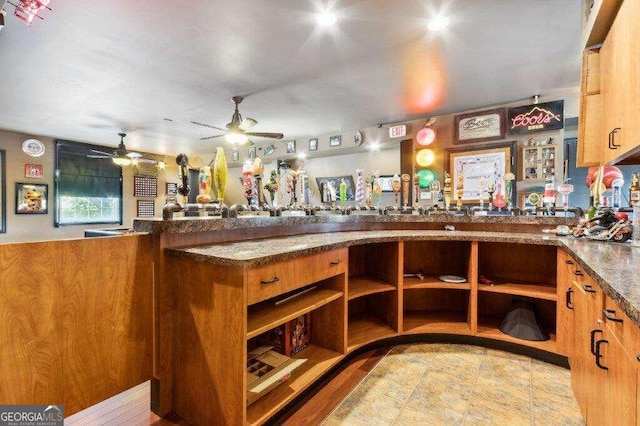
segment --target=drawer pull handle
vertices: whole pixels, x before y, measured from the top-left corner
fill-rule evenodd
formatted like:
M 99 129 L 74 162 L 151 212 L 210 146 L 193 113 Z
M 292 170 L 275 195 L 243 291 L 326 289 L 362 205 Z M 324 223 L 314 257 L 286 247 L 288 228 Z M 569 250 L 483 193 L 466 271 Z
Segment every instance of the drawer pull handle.
M 569 265 L 573 265 L 575 263 L 571 260 L 565 260 L 565 263 Z
M 567 308 L 573 310 L 574 308 L 572 304 L 571 297 L 573 292 L 573 288 L 570 287 L 566 292 L 566 299 L 565 303 Z
M 593 289 L 593 286 L 589 285 L 582 285 L 584 291 L 588 293 L 596 293 L 596 290 Z
M 338 260 L 331 261 L 330 264 L 333 265 L 338 265 L 342 263 L 343 262 L 342 259 L 338 259 Z
M 617 127 L 612 130 L 611 143 L 613 149 L 616 149 L 622 145 L 616 144 L 615 143 L 615 134 L 622 128 Z
M 616 149 L 615 146 L 612 146 L 613 138 L 613 132 L 612 130 L 609 134 L 608 139 L 608 148 L 611 149 Z
M 611 320 L 610 321 L 622 323 L 623 321 L 623 319 L 615 317 L 615 310 L 609 309 L 605 309 L 604 308 L 603 313 L 607 320 Z
M 596 333 L 602 333 L 602 330 L 598 329 L 595 329 L 590 332 L 590 345 L 591 349 L 590 350 L 593 355 L 596 355 L 596 349 L 595 344 L 596 346 L 596 341 L 595 337 Z
M 575 270 L 574 273 L 577 276 L 583 276 L 583 272 L 579 270 Z
M 271 284 L 275 283 L 279 281 L 279 276 L 278 278 L 277 276 L 270 280 L 261 280 L 260 283 L 264 285 Z
M 596 341 L 595 350 L 595 362 L 598 367 L 604 370 L 610 369 L 599 362 L 603 355 L 600 352 L 602 343 L 609 343 L 608 340 L 602 339 L 597 342 Z

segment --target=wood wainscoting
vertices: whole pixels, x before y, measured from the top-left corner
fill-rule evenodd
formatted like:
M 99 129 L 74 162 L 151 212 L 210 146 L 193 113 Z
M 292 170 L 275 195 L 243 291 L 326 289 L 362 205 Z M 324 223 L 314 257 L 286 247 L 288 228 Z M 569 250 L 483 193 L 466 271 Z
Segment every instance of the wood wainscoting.
M 4 404 L 64 404 L 66 416 L 104 400 L 151 378 L 152 368 L 152 287 L 153 283 L 152 236 L 136 234 L 114 237 L 0 245 L 0 400 Z

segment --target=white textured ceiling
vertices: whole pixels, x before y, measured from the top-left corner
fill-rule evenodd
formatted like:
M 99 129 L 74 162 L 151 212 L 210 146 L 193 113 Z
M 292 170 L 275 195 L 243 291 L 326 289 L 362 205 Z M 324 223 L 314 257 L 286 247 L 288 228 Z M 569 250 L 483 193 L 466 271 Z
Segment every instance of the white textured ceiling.
M 153 1 L 52 0 L 53 12 L 44 11 L 45 21 L 36 21 L 31 28 L 9 15 L 0 36 L 0 128 L 60 138 L 117 146 L 117 131 L 128 132 L 127 147 L 159 153 L 212 153 L 221 140 L 201 142 L 197 139 L 217 132 L 190 124 L 191 119 L 223 127 L 232 118 L 232 95 L 246 95 L 240 113 L 258 120 L 255 132 L 283 132 L 287 140 L 372 126 L 377 124 L 458 111 L 519 100 L 579 85 L 581 0 L 456 0 L 444 1 L 390 0 L 349 0 L 332 2 L 338 17 L 337 26 L 328 29 L 316 26 L 314 14 L 323 3 L 313 0 Z M 426 28 L 428 18 L 444 10 L 452 18 L 447 31 L 434 37 Z

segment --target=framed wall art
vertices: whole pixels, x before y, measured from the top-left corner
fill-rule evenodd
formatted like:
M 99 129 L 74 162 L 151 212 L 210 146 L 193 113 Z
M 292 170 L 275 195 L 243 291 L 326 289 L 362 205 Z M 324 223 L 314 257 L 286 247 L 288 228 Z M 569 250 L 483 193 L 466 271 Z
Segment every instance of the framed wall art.
M 353 178 L 350 174 L 345 176 L 331 177 L 319 177 L 315 179 L 318 186 L 322 200 L 329 199 L 333 201 L 339 201 L 339 188 L 342 181 L 346 182 L 346 201 L 355 200 L 355 186 Z M 330 197 L 323 192 L 329 191 Z
M 18 214 L 48 214 L 48 184 L 15 183 L 16 202 L 15 213 Z
M 134 176 L 134 197 L 157 197 L 157 178 L 153 177 Z
M 334 135 L 329 138 L 329 146 L 332 147 L 336 147 L 341 145 L 341 135 Z
M 453 199 L 457 201 L 457 189 L 462 186 L 462 203 L 478 203 L 482 197 L 485 202 L 489 201 L 487 189 L 492 185 L 494 189 L 493 199 L 502 197 L 506 200 L 511 199 L 512 205 L 516 206 L 516 195 L 515 180 L 511 181 L 511 189 L 506 189 L 505 176 L 508 172 L 515 174 L 517 157 L 516 152 L 517 141 L 487 145 L 476 149 L 462 148 L 453 148 L 445 149 L 445 162 L 448 166 L 447 171 L 451 174 Z
M 38 164 L 25 164 L 25 178 L 42 179 L 43 177 L 43 166 Z
M 177 195 L 177 191 L 178 185 L 177 183 L 167 182 L 166 185 L 166 195 Z
M 291 154 L 296 152 L 296 142 L 295 140 L 291 140 L 286 142 L 286 150 L 287 154 Z
M 312 138 L 314 139 L 309 139 L 309 151 L 317 151 L 318 147 L 318 139 L 316 138 Z
M 500 140 L 505 138 L 506 124 L 504 107 L 495 109 L 457 115 L 455 117 L 455 127 L 454 144 L 462 144 Z

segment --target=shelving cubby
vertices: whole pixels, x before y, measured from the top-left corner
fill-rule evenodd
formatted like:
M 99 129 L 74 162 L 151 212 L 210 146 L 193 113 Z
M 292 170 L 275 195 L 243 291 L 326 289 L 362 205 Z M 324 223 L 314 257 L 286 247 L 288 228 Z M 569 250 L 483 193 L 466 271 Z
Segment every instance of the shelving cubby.
M 353 246 L 349 248 L 348 281 L 348 299 L 351 300 L 359 297 L 382 292 L 396 292 L 398 287 L 398 282 L 399 242 L 393 242 L 391 243 L 379 243 Z
M 469 290 L 471 278 L 475 273 L 473 269 L 474 265 L 472 254 L 472 248 L 475 243 L 468 241 L 405 241 L 403 252 L 403 274 L 421 273 L 423 278 L 415 277 L 403 277 L 403 290 L 422 288 L 465 289 Z M 443 275 L 454 275 L 463 277 L 467 279 L 467 283 L 445 283 L 438 278 Z
M 396 335 L 399 329 L 398 318 L 398 291 L 390 291 L 388 292 L 375 293 L 349 300 L 348 305 L 348 350 L 349 352 L 362 345 L 388 337 Z
M 467 334 L 471 333 L 470 293 L 469 289 L 418 288 L 403 291 L 403 332 L 408 334 L 423 333 L 438 333 Z
M 300 316 L 310 312 L 310 341 L 308 346 L 293 356 L 293 358 L 307 360 L 293 372 L 288 380 L 255 402 L 247 408 L 247 420 L 249 424 L 262 423 L 290 401 L 319 377 L 338 363 L 346 352 L 345 319 L 345 274 L 340 274 L 308 286 L 247 307 L 247 349 L 250 350 L 265 343 L 260 340 L 261 334 Z
M 487 292 L 524 296 L 552 301 L 557 300 L 556 281 L 556 262 L 557 250 L 555 246 L 479 242 L 478 247 L 478 275 L 483 275 L 493 281 L 493 285 L 478 284 L 478 293 Z
M 556 305 L 555 301 L 531 297 L 525 297 L 511 294 L 483 292 L 478 294 L 478 302 L 477 310 L 478 314 L 477 335 L 483 337 L 511 342 L 552 352 L 557 352 L 556 333 Z M 502 321 L 513 308 L 514 301 L 524 301 L 532 304 L 538 324 L 550 335 L 550 340 L 544 341 L 532 341 L 516 338 L 506 334 L 498 329 Z

